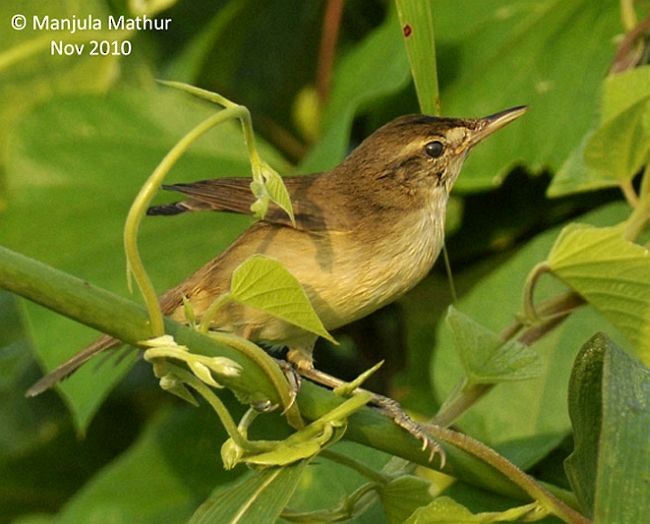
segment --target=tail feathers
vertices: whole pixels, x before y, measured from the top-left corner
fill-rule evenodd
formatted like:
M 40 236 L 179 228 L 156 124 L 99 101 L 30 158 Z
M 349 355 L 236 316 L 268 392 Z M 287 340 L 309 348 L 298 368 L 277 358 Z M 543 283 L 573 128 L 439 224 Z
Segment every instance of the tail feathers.
M 66 378 L 98 353 L 110 348 L 113 348 L 122 344 L 121 341 L 110 336 L 104 335 L 62 364 L 53 371 L 42 378 L 29 388 L 25 395 L 28 397 L 34 397 L 49 389 L 62 380 Z
M 173 203 L 149 207 L 146 213 L 150 216 L 171 216 L 183 213 L 187 211 L 193 210 L 183 202 L 175 202 Z

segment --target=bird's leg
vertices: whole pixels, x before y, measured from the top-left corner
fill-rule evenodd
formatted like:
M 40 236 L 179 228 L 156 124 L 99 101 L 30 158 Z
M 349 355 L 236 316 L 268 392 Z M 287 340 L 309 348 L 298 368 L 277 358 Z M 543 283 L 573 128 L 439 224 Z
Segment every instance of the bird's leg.
M 437 442 L 430 437 L 424 427 L 413 419 L 406 413 L 398 402 L 388 397 L 371 392 L 372 397 L 371 402 L 382 411 L 400 427 L 404 429 L 423 444 L 422 450 L 430 449 L 430 462 L 437 452 L 441 458 L 441 468 L 444 467 L 445 459 L 445 455 L 443 450 Z M 318 370 L 312 367 L 311 369 L 297 369 L 298 373 L 303 377 L 319 384 L 333 389 L 340 388 L 345 388 L 346 382 L 333 376 Z M 367 391 L 361 388 L 357 388 L 356 391 Z

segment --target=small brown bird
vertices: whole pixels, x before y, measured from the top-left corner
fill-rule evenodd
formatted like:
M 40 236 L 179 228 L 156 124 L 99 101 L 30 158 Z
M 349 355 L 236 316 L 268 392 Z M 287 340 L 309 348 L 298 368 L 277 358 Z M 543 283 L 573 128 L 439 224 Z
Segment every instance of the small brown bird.
M 423 115 L 402 116 L 381 127 L 360 144 L 343 162 L 329 172 L 283 178 L 294 206 L 295 228 L 284 211 L 272 204 L 265 218 L 251 226 L 224 252 L 203 266 L 185 281 L 164 293 L 160 299 L 163 313 L 181 322 L 186 321 L 181 297 L 188 299 L 198 320 L 215 298 L 228 291 L 233 270 L 252 254 L 264 254 L 281 262 L 301 283 L 325 327 L 331 330 L 363 317 L 398 298 L 415 286 L 431 269 L 443 245 L 445 214 L 449 193 L 471 148 L 486 137 L 523 114 L 526 107 L 515 107 L 483 118 L 473 119 L 441 118 Z M 212 324 L 213 328 L 238 334 L 251 340 L 288 348 L 288 360 L 300 369 L 312 368 L 312 352 L 317 336 L 259 310 L 231 302 L 219 312 Z M 182 202 L 150 208 L 149 215 L 168 215 L 197 210 L 225 211 L 248 214 L 254 199 L 247 178 L 222 178 L 165 187 L 188 196 Z M 119 344 L 116 339 L 104 336 L 39 381 L 28 391 L 28 395 L 35 395 L 51 387 L 99 352 Z

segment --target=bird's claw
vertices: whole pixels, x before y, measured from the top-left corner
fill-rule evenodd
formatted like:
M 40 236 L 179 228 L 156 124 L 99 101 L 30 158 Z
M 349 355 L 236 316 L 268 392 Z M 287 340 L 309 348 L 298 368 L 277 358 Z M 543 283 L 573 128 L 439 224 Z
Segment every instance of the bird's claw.
M 373 402 L 381 409 L 400 427 L 406 431 L 418 440 L 422 442 L 422 451 L 430 450 L 429 458 L 429 462 L 432 462 L 436 454 L 440 454 L 440 469 L 444 468 L 446 461 L 446 456 L 444 451 L 440 445 L 429 435 L 425 427 L 411 418 L 402 408 L 398 402 L 390 398 L 376 395 Z
M 276 359 L 277 364 L 278 364 L 285 376 L 289 385 L 290 394 L 290 398 L 289 402 L 284 409 L 282 413 L 284 415 L 295 403 L 301 384 L 301 376 L 292 364 L 282 359 Z

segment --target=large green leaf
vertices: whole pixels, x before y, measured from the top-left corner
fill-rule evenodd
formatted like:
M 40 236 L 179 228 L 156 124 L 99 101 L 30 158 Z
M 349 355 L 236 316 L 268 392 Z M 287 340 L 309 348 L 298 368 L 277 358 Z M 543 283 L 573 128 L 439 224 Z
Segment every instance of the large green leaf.
M 650 469 L 650 444 L 647 433 L 650 422 L 650 371 L 628 356 L 604 335 L 598 334 L 586 343 L 576 359 L 569 391 L 569 408 L 575 434 L 575 450 L 566 461 L 565 466 L 573 488 L 585 511 L 597 522 L 642 522 L 650 512 L 650 500 L 647 488 L 647 474 Z
M 0 142 L 4 153 L 7 139 L 17 117 L 36 103 L 48 99 L 58 93 L 100 92 L 105 90 L 114 79 L 119 56 L 91 56 L 86 52 L 79 55 L 59 56 L 51 52 L 51 41 L 85 43 L 86 47 L 91 39 L 109 38 L 115 40 L 127 35 L 121 32 L 82 31 L 72 35 L 65 31 L 49 31 L 33 27 L 33 16 L 69 19 L 74 15 L 80 20 L 90 15 L 102 20 L 108 14 L 104 2 L 93 0 L 81 3 L 75 0 L 57 0 L 47 3 L 6 0 L 0 4 L 0 17 L 4 25 L 0 38 Z M 26 27 L 22 30 L 12 30 L 10 24 L 14 15 L 26 16 Z M 0 163 L 4 165 L 4 156 Z
M 483 399 L 459 419 L 458 424 L 463 430 L 496 449 L 520 466 L 525 468 L 542 458 L 564 438 L 571 427 L 565 407 L 570 368 L 577 348 L 598 329 L 615 332 L 597 312 L 590 308 L 581 308 L 566 321 L 536 344 L 534 348 L 541 357 L 543 363 L 542 376 L 523 382 L 502 383 L 498 385 Z M 546 257 L 558 233 L 557 228 L 538 236 L 496 268 L 491 260 L 479 269 L 480 281 L 456 303 L 456 307 L 489 329 L 499 332 L 512 323 L 521 308 L 521 296 L 524 283 L 531 268 Z M 441 322 L 436 332 L 437 343 L 431 364 L 431 382 L 439 399 L 444 399 L 463 374 L 462 366 L 454 350 L 451 335 Z M 612 205 L 585 216 L 582 220 L 604 225 L 618 222 L 627 215 L 626 205 Z M 565 287 L 549 278 L 540 280 L 539 298 L 562 291 Z
M 214 491 L 206 502 L 201 505 L 189 522 L 193 524 L 230 523 L 272 524 L 276 522 L 295 490 L 302 474 L 308 465 L 308 461 L 302 461 L 291 466 L 270 468 L 251 473 L 233 486 L 221 486 Z
M 140 186 L 167 152 L 189 129 L 214 112 L 213 107 L 179 93 L 153 89 L 139 92 L 119 91 L 102 98 L 90 96 L 56 99 L 40 108 L 24 120 L 14 136 L 9 153 L 8 172 L 10 205 L 0 224 L 0 242 L 8 247 L 122 294 L 127 293 L 122 242 L 122 230 L 127 211 Z M 246 217 L 205 213 L 169 218 L 158 217 L 145 220 L 142 227 L 141 247 L 146 266 L 160 291 L 178 282 L 222 250 L 249 221 Z M 171 178 L 181 181 L 249 174 L 250 169 L 240 129 L 234 123 L 216 128 L 193 146 L 174 168 Z M 49 370 L 96 336 L 92 331 L 30 304 L 28 309 L 33 340 L 40 357 Z M 60 387 L 81 429 L 86 425 L 103 397 L 122 372 L 109 365 L 100 370 L 82 369 Z M 279 158 L 261 144 L 261 152 L 265 159 L 282 168 Z
M 598 310 L 630 340 L 634 354 L 646 364 L 650 366 L 650 256 L 647 249 L 624 239 L 621 227 L 597 228 L 575 224 L 564 229 L 549 254 L 548 261 L 551 271 L 581 295 Z
M 443 115 L 480 116 L 520 104 L 528 104 L 530 109 L 526 116 L 499 133 L 473 151 L 457 184 L 462 189 L 483 189 L 498 183 L 513 165 L 520 163 L 536 172 L 547 167 L 555 171 L 579 143 L 590 124 L 595 107 L 594 100 L 613 53 L 612 38 L 620 31 L 619 4 L 616 0 L 592 1 L 588 0 L 495 0 L 439 0 L 433 6 Z

